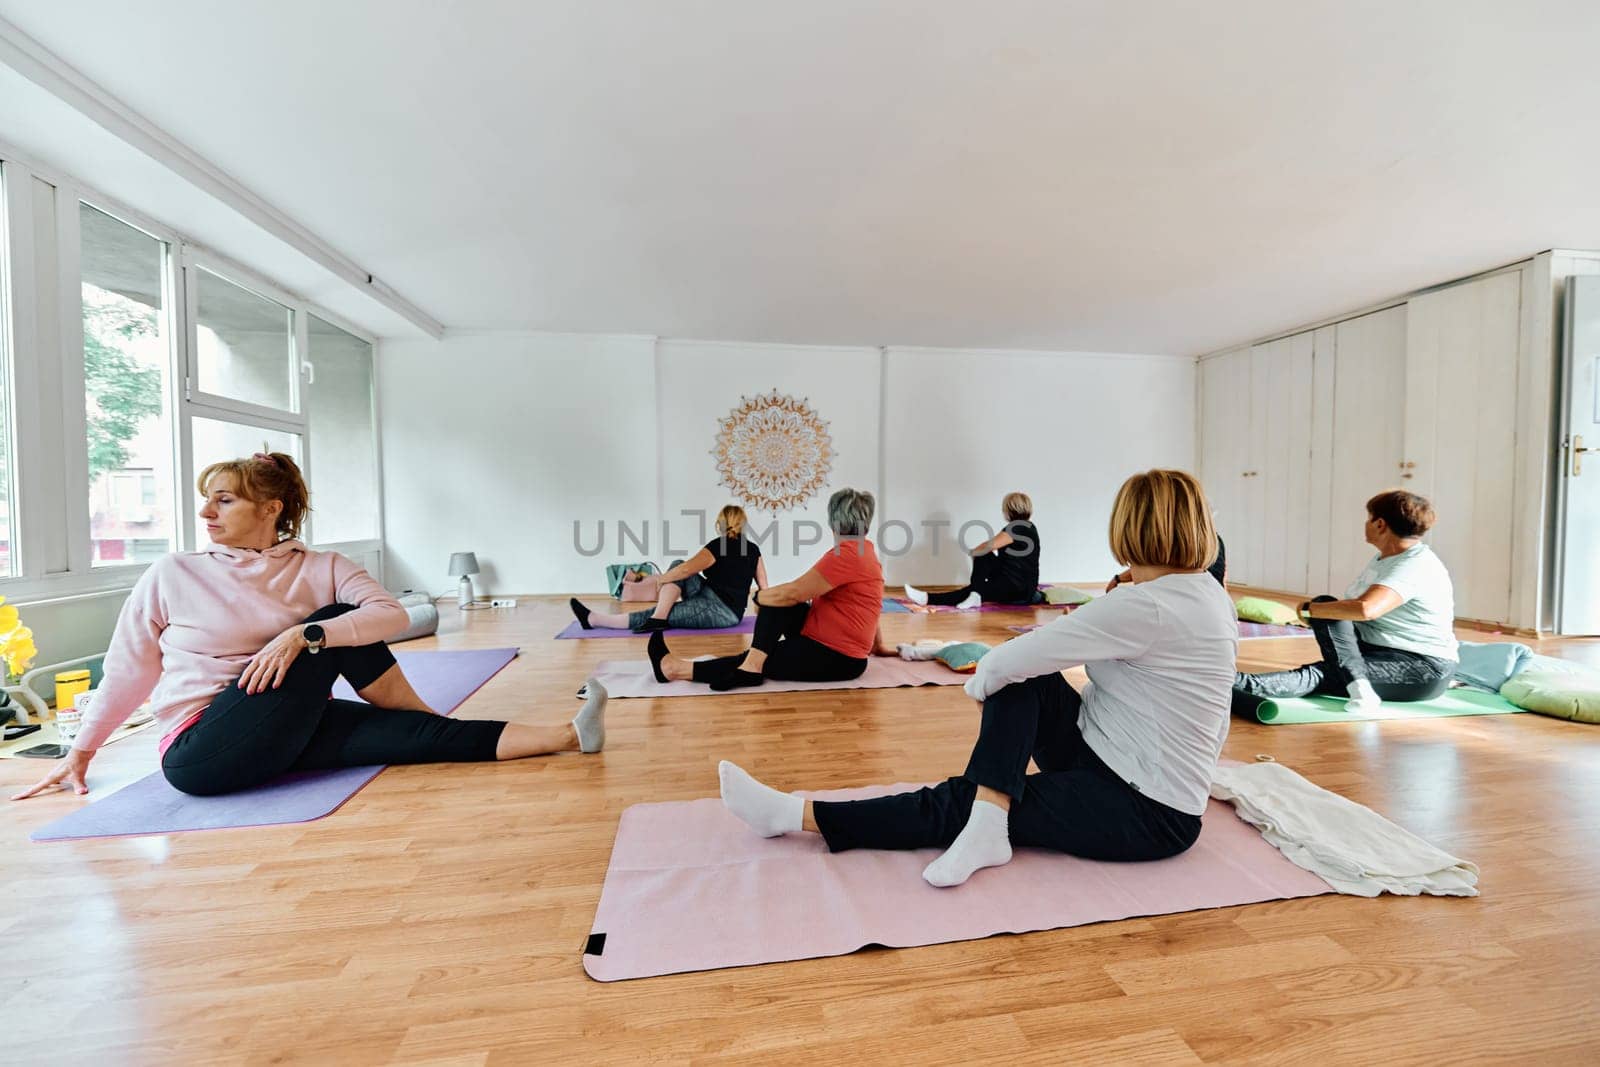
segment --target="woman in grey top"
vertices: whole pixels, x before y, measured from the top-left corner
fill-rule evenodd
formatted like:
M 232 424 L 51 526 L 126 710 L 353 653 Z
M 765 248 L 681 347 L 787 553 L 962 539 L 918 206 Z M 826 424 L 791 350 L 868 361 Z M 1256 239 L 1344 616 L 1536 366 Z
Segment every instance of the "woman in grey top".
M 1389 490 L 1368 500 L 1365 539 L 1379 551 L 1341 599 L 1324 595 L 1300 604 L 1299 614 L 1309 622 L 1323 655 L 1319 661 L 1292 670 L 1236 676 L 1234 710 L 1252 717 L 1263 698 L 1307 696 L 1311 694 L 1348 695 L 1347 711 L 1363 712 L 1383 701 L 1409 702 L 1434 699 L 1447 689 L 1459 661 L 1454 629 L 1453 587 L 1445 566 L 1420 538 L 1435 524 L 1435 511 L 1427 498 L 1402 490 Z

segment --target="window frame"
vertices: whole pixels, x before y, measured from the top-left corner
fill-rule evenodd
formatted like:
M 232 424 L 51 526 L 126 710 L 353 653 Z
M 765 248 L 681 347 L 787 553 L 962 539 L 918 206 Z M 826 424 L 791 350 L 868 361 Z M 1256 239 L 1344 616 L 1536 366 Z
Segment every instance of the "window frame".
M 0 187 L 0 256 L 6 257 L 0 300 L 0 327 L 8 340 L 12 371 L 0 385 L 11 390 L 12 556 L 17 575 L 0 578 L 0 595 L 17 604 L 120 593 L 132 587 L 150 564 L 91 566 L 79 222 L 81 203 L 150 235 L 166 245 L 163 285 L 173 343 L 167 389 L 172 420 L 177 552 L 197 548 L 195 509 L 182 504 L 194 477 L 192 420 L 195 416 L 300 435 L 306 478 L 315 485 L 309 461 L 312 431 L 304 409 L 308 316 L 313 314 L 373 346 L 372 405 L 378 488 L 378 536 L 372 539 L 314 546 L 355 556 L 377 554 L 380 582 L 384 540 L 381 428 L 378 419 L 378 341 L 374 335 L 123 202 L 35 160 L 0 139 L 0 166 L 7 173 Z M 233 284 L 284 305 L 294 313 L 291 403 L 301 411 L 284 411 L 193 390 L 196 322 L 191 314 L 188 289 L 191 267 L 200 267 Z M 41 236 L 35 232 L 34 179 L 53 188 L 54 230 Z M 60 418 L 16 418 L 21 410 L 60 414 Z M 48 559 L 52 544 L 65 546 L 65 559 Z M 40 277 L 41 265 L 53 264 L 53 279 Z M 49 358 L 54 357 L 58 377 L 52 382 Z M 53 290 L 54 307 L 43 304 Z

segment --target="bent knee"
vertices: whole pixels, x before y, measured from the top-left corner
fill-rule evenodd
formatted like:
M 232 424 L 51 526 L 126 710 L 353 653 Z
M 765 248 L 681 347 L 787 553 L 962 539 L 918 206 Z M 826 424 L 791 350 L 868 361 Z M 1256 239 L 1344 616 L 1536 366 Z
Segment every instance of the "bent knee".
M 317 622 L 331 619 L 356 610 L 356 605 L 339 602 L 335 602 L 319 609 L 303 619 L 303 623 Z

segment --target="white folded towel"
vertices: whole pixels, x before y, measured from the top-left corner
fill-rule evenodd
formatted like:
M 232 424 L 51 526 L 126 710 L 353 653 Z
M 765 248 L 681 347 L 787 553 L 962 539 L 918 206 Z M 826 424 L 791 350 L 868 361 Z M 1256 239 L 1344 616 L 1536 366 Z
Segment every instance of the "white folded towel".
M 1320 876 L 1339 892 L 1372 897 L 1383 893 L 1476 896 L 1478 867 L 1441 851 L 1368 808 L 1319 787 L 1276 762 L 1218 766 L 1212 777 L 1211 796 L 1233 804 L 1240 817 L 1260 829 L 1264 837 L 1295 864 Z

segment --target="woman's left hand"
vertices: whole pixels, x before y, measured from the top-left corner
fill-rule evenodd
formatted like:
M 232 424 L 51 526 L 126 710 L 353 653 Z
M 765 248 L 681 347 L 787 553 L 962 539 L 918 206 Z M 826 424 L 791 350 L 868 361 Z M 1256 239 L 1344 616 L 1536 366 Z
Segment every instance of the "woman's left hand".
M 305 639 L 303 626 L 297 625 L 281 633 L 258 652 L 247 664 L 238 682 L 239 690 L 251 695 L 280 687 L 287 671 L 299 654 L 308 647 Z

